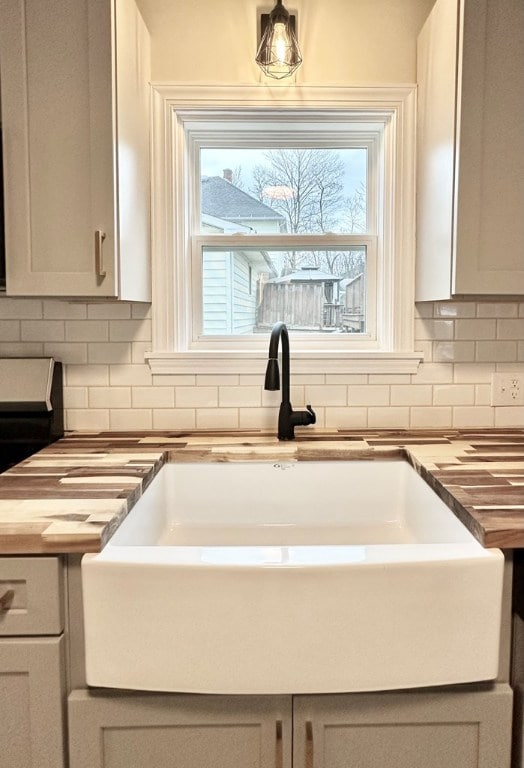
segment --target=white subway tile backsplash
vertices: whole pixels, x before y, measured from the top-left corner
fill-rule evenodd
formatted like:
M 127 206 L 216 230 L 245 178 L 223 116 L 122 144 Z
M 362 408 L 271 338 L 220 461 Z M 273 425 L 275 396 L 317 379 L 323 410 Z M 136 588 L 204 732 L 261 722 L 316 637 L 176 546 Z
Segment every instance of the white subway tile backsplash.
M 232 408 L 212 408 L 214 409 L 199 408 L 196 412 L 196 429 L 237 429 L 239 422 L 239 414 L 238 409 Z
M 365 429 L 367 426 L 367 407 L 325 407 L 325 424 L 326 428 L 357 429 Z
M 476 341 L 476 360 L 479 362 L 509 362 L 517 360 L 517 341 Z
M 455 321 L 449 320 L 415 319 L 415 340 L 453 340 L 454 326 Z
M 452 427 L 452 407 L 433 407 L 412 407 L 410 410 L 410 426 L 413 428 L 427 428 L 436 429 Z
M 504 318 L 508 318 L 517 317 L 518 313 L 518 304 L 515 302 L 479 302 L 477 305 L 477 317 Z
M 31 299 L 17 299 L 4 296 L 0 296 L 0 320 L 7 319 L 13 320 L 20 319 L 37 319 L 42 318 L 43 314 L 42 305 L 42 301 Z
M 442 363 L 428 363 L 424 362 L 420 366 L 417 373 L 412 375 L 412 383 L 417 384 L 447 383 L 453 381 L 453 365 Z
M 109 385 L 109 367 L 106 365 L 66 365 L 65 380 L 68 386 L 105 386 Z
M 66 430 L 96 431 L 109 429 L 109 411 L 105 409 L 94 409 L 67 409 L 65 416 L 65 426 Z
M 110 384 L 117 386 L 127 385 L 132 386 L 148 386 L 152 385 L 152 376 L 148 365 L 127 365 L 123 364 L 121 365 L 110 365 Z
M 44 347 L 43 343 L 33 342 L 19 342 L 21 341 L 6 342 L 0 341 L 0 357 L 13 357 L 22 356 L 35 357 L 42 356 L 44 353 L 43 349 Z
M 475 341 L 435 341 L 433 344 L 433 358 L 435 362 L 465 362 L 469 361 L 473 362 L 475 359 Z
M 220 386 L 220 385 L 237 386 L 243 382 L 238 380 L 242 378 L 241 376 L 233 374 L 225 374 L 221 375 L 209 374 L 204 375 L 202 374 L 196 376 L 196 386 Z M 258 383 L 249 381 L 249 383 Z M 258 382 L 260 384 L 260 378 Z
M 524 340 L 524 318 L 520 319 L 501 319 L 497 320 L 497 338 L 502 339 L 507 339 Z
M 45 319 L 82 320 L 87 317 L 87 305 L 83 302 L 75 302 L 56 300 L 45 300 L 43 303 L 43 316 Z
M 43 344 L 43 351 L 45 355 L 52 356 L 66 364 L 84 364 L 88 362 L 87 344 L 83 343 L 53 342 Z
M 454 367 L 454 379 L 455 383 L 473 383 L 477 382 L 482 383 L 486 383 L 491 382 L 491 375 L 495 370 L 495 363 L 457 363 Z
M 407 407 L 370 407 L 368 410 L 368 428 L 408 428 L 410 420 L 410 409 Z
M 463 301 L 465 302 L 437 302 L 434 306 L 434 318 L 459 318 L 476 317 L 476 306 L 475 302 Z
M 437 406 L 450 405 L 473 405 L 475 400 L 475 390 L 473 384 L 451 384 L 447 385 L 435 385 L 433 389 L 433 404 Z
M 177 408 L 195 408 L 218 407 L 218 387 L 187 387 L 181 386 L 176 388 L 175 395 L 175 403 Z
M 133 387 L 131 391 L 132 393 L 132 404 L 133 408 L 172 408 L 175 404 L 175 390 L 173 387 L 152 386 L 148 387 Z
M 180 374 L 176 375 L 153 375 L 153 386 L 188 386 L 192 387 L 196 386 L 197 380 L 197 376 L 190 374 Z
M 152 414 L 152 428 L 160 430 L 190 430 L 196 428 L 196 411 L 193 409 L 174 408 L 172 409 L 153 409 Z
M 137 364 L 143 364 L 145 361 L 145 354 L 151 351 L 151 341 L 132 341 L 131 344 L 131 362 Z
M 10 320 L 0 319 L 0 342 L 17 342 L 21 341 L 20 321 L 16 320 Z M 37 339 L 36 341 L 41 341 L 41 339 Z M 30 338 L 28 341 L 32 341 Z
M 108 320 L 127 319 L 131 317 L 131 306 L 129 303 L 121 302 L 102 302 L 98 303 L 91 303 L 87 305 L 87 315 L 89 319 L 104 319 Z
M 131 314 L 132 318 L 136 319 L 140 319 L 151 318 L 151 304 L 147 303 L 136 302 L 131 304 Z
M 73 409 L 88 408 L 88 387 L 72 387 L 64 386 L 63 390 L 64 404 L 64 409 Z
M 489 406 L 491 403 L 491 384 L 476 384 L 475 387 L 475 405 L 480 406 Z
M 431 385 L 406 384 L 404 385 L 393 385 L 391 388 L 391 405 L 396 406 L 412 406 L 416 405 L 421 406 L 428 406 L 432 404 L 432 399 L 433 389 Z
M 496 339 L 497 321 L 494 319 L 457 319 L 455 322 L 455 339 L 461 340 Z
M 219 399 L 218 403 L 220 407 L 260 407 L 262 400 L 262 385 L 257 386 L 246 386 L 240 387 L 222 386 L 218 387 Z
M 415 317 L 426 318 L 432 318 L 434 313 L 434 306 L 432 302 L 419 302 L 415 304 Z
M 111 364 L 130 364 L 132 360 L 131 355 L 131 344 L 124 342 L 119 343 L 103 342 L 89 342 L 87 348 L 88 362 L 94 364 L 100 364 L 104 363 Z
M 44 342 L 61 341 L 65 341 L 65 325 L 63 321 L 55 320 L 22 320 L 20 323 L 20 339 L 23 341 L 39 341 Z
M 493 409 L 495 412 L 495 427 L 499 427 L 503 428 L 507 427 L 511 428 L 515 427 L 524 428 L 524 407 L 498 407 Z
M 409 384 L 411 381 L 411 374 L 370 374 L 368 383 L 372 385 L 377 384 L 389 384 L 394 385 Z M 351 380 L 346 383 L 350 384 L 355 383 Z
M 106 342 L 109 338 L 109 330 L 107 321 L 99 320 L 84 320 L 67 320 L 65 323 L 65 340 L 71 342 L 81 341 L 98 342 Z
M 148 318 L 141 320 L 115 320 L 110 323 L 109 330 L 109 337 L 110 341 L 120 342 L 125 341 L 147 341 L 151 340 L 151 322 Z
M 110 419 L 110 429 L 116 431 L 129 431 L 134 429 L 143 430 L 151 430 L 153 427 L 152 410 L 148 409 L 132 408 L 134 409 L 123 409 L 111 410 L 109 415 Z
M 348 388 L 343 385 L 307 385 L 305 388 L 305 398 L 306 402 L 312 404 L 314 409 L 317 406 L 345 406 L 348 402 Z
M 91 386 L 88 390 L 88 398 L 89 406 L 95 408 L 108 408 L 112 409 L 119 408 L 131 408 L 131 387 L 97 387 Z
M 494 409 L 490 407 L 480 407 L 482 406 L 468 407 L 461 406 L 453 408 L 453 427 L 458 428 L 491 428 L 494 424 Z
M 385 405 L 389 405 L 390 399 L 390 387 L 387 385 L 370 385 L 350 385 L 348 388 L 348 402 L 349 406 L 374 405 L 380 406 Z
M 227 373 L 210 375 L 152 375 L 144 356 L 151 350 L 151 307 L 147 304 L 0 297 L 0 356 L 51 354 L 65 364 L 66 425 L 68 429 L 164 429 L 169 430 L 259 428 L 275 431 L 282 392 L 263 391 L 264 360 L 258 374 Z M 292 374 L 291 400 L 296 409 L 311 402 L 317 414 L 317 426 L 333 428 L 398 428 L 519 426 L 524 424 L 524 409 L 491 407 L 491 374 L 494 370 L 524 372 L 524 301 L 456 301 L 416 304 L 415 321 L 416 349 L 424 354 L 424 361 L 416 374 Z

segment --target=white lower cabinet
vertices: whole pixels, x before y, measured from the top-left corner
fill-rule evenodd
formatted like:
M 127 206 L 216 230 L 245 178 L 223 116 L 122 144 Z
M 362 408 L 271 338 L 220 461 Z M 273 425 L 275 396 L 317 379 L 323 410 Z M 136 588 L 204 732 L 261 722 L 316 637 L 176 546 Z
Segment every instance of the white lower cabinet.
M 512 692 L 507 683 L 428 690 L 377 693 L 298 696 L 209 696 L 115 693 L 104 691 L 74 691 L 69 698 L 71 768 L 164 768 L 172 765 L 180 768 L 369 768 L 510 768 L 511 750 Z
M 180 768 L 291 768 L 291 697 L 221 696 L 140 694 L 89 692 L 82 690 L 73 692 L 69 698 L 70 768 L 166 768 L 171 765 Z
M 62 566 L 58 557 L 2 557 L 0 561 L 0 768 L 63 768 L 67 765 L 66 730 L 66 685 L 62 599 Z

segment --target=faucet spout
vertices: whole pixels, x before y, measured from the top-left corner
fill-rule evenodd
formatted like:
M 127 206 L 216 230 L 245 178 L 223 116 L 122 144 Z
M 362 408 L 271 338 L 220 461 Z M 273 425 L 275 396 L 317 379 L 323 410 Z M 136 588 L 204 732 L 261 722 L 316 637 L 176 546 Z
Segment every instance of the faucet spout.
M 280 390 L 280 378 L 278 362 L 278 351 L 280 339 L 282 346 L 282 398 L 279 412 L 278 425 L 278 440 L 291 440 L 295 438 L 294 431 L 295 426 L 303 426 L 316 423 L 316 416 L 310 405 L 306 406 L 307 411 L 294 411 L 290 401 L 290 364 L 289 337 L 286 325 L 282 322 L 276 322 L 273 327 L 271 332 L 264 388 L 271 391 Z

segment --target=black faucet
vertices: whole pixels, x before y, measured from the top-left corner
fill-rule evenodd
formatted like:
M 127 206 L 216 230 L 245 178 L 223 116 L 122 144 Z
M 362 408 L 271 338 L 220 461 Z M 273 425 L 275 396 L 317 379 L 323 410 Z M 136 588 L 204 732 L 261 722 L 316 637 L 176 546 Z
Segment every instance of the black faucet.
M 289 339 L 287 327 L 283 322 L 277 322 L 272 328 L 269 347 L 269 357 L 265 377 L 264 389 L 272 391 L 280 390 L 280 381 L 278 361 L 278 347 L 280 338 L 282 338 L 282 399 L 279 412 L 278 423 L 278 440 L 294 440 L 294 426 L 303 426 L 316 423 L 316 416 L 310 404 L 306 406 L 307 411 L 293 411 L 290 399 L 290 370 Z

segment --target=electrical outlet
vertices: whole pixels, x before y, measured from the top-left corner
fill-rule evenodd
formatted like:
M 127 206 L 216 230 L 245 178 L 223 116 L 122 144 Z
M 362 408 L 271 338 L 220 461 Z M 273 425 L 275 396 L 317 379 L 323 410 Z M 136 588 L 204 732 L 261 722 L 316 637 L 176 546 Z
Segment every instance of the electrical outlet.
M 491 405 L 496 406 L 520 406 L 524 405 L 524 375 L 517 373 L 507 372 L 509 373 L 493 373 L 491 377 Z

